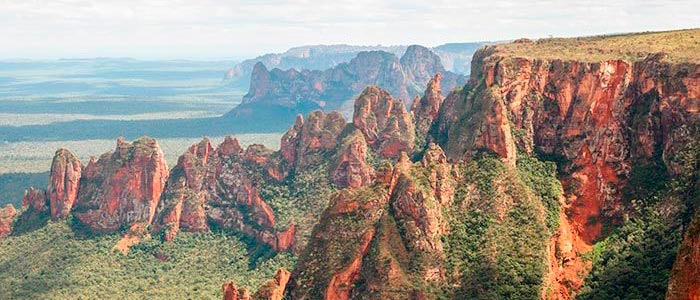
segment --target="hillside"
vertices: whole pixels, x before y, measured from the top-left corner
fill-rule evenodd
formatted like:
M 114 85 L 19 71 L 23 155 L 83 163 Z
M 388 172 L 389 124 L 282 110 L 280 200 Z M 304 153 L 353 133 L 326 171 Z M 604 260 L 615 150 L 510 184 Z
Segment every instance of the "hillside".
M 0 233 L 10 234 L 0 244 L 0 253 L 30 251 L 18 245 L 27 242 L 32 249 L 54 248 L 40 233 L 55 230 L 64 242 L 92 241 L 103 249 L 115 245 L 130 258 L 159 254 L 143 250 L 157 248 L 188 251 L 189 239 L 212 239 L 212 244 L 198 242 L 226 265 L 235 267 L 224 281 L 211 265 L 199 270 L 223 288 L 224 300 L 245 299 L 251 292 L 238 286 L 260 287 L 251 299 L 343 299 L 526 299 L 559 300 L 648 299 L 693 300 L 700 294 L 698 233 L 700 188 L 700 63 L 682 59 L 685 47 L 660 55 L 651 48 L 643 58 L 629 60 L 624 47 L 598 61 L 591 57 L 559 57 L 560 45 L 578 45 L 578 38 L 538 42 L 520 41 L 483 48 L 475 53 L 469 82 L 461 89 L 445 90 L 446 75 L 434 74 L 408 110 L 402 98 L 377 85 L 364 86 L 352 102 L 352 116 L 318 110 L 297 117 L 282 138 L 277 152 L 260 145 L 243 146 L 231 136 L 215 146 L 206 137 L 183 153 L 174 167 L 169 168 L 157 140 L 145 136 L 131 142 L 118 138 L 115 149 L 85 163 L 65 148 L 56 152 L 47 190 L 28 190 L 19 213 L 7 206 L 0 214 Z M 593 48 L 605 44 L 632 45 L 642 40 L 658 41 L 663 49 L 678 40 L 656 38 L 672 32 L 589 38 Z M 244 269 L 228 255 L 220 247 L 238 249 L 232 235 L 247 243 L 249 258 L 272 257 L 270 263 Z M 38 275 L 37 287 L 62 273 L 63 268 L 49 268 Z M 9 275 L 34 270 L 11 259 Z M 152 277 L 137 277 L 135 286 L 147 286 Z M 24 289 L 14 290 L 10 297 L 25 298 Z M 167 261 L 136 270 L 169 266 Z M 262 96 L 269 90 L 259 88 L 251 96 Z M 258 286 L 261 273 L 272 279 Z M 14 276 L 0 282 L 14 287 Z M 292 272 L 281 270 L 271 277 L 279 265 Z M 400 64 L 416 62 L 401 58 Z

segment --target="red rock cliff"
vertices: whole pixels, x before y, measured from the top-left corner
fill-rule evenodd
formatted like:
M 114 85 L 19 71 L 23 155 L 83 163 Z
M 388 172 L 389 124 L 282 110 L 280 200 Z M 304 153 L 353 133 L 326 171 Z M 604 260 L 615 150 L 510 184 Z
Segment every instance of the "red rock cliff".
M 371 148 L 375 150 L 380 156 L 387 158 L 398 158 L 400 153 L 404 151 L 409 152 L 413 150 L 415 135 L 413 121 L 402 102 L 393 98 L 389 93 L 375 86 L 370 86 L 365 89 L 355 102 L 353 118 L 353 125 L 362 132 Z
M 57 219 L 64 218 L 69 215 L 73 205 L 77 197 L 83 166 L 75 154 L 66 149 L 62 148 L 55 153 L 52 163 L 50 173 L 49 185 L 47 189 L 47 196 L 49 200 L 52 218 Z
M 213 151 L 209 139 L 205 138 L 197 144 L 191 146 L 178 160 L 177 165 L 173 168 L 166 184 L 162 199 L 159 204 L 156 213 L 157 217 L 154 223 L 154 231 L 164 230 L 164 239 L 170 242 L 180 230 L 191 232 L 204 232 L 209 231 L 204 208 L 206 193 L 203 188 L 204 178 L 210 155 Z
M 586 268 L 577 256 L 588 250 L 594 241 L 601 237 L 603 220 L 615 222 L 623 209 L 619 202 L 621 191 L 633 162 L 661 154 L 673 174 L 674 166 L 670 159 L 687 136 L 685 127 L 700 123 L 700 66 L 691 64 L 672 64 L 664 60 L 664 55 L 653 55 L 644 60 L 632 63 L 621 60 L 594 62 L 531 59 L 505 56 L 492 47 L 488 47 L 475 54 L 471 80 L 466 90 L 450 94 L 443 104 L 432 137 L 442 144 L 451 160 L 469 159 L 476 151 L 488 151 L 496 154 L 511 165 L 515 164 L 517 147 L 526 152 L 537 152 L 562 158 L 564 174 L 561 178 L 567 198 L 565 205 L 566 220 L 561 221 L 571 233 L 561 234 L 570 238 L 560 249 L 570 249 L 561 272 L 567 275 L 554 285 L 560 298 L 568 298 L 581 284 L 580 272 Z
M 117 146 L 115 150 L 104 154 L 97 160 L 92 159 L 83 172 L 79 192 L 75 204 L 74 215 L 83 223 L 95 231 L 116 231 L 122 227 L 137 223 L 151 224 L 168 175 L 168 168 L 163 153 L 155 139 L 143 137 L 130 144 L 121 138 L 117 140 Z

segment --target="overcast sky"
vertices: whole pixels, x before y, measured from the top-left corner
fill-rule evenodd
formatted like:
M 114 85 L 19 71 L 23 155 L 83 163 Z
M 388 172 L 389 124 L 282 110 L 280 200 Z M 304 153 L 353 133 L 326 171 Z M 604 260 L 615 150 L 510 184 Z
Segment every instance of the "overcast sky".
M 280 52 L 297 45 L 342 43 L 364 45 L 420 44 L 433 46 L 449 42 L 459 42 L 512 39 L 522 37 L 572 36 L 624 32 L 700 27 L 700 0 L 545 0 L 475 1 L 405 0 L 257 1 L 193 0 L 154 0 L 150 1 L 108 0 L 0 0 L 0 58 L 118 57 L 211 59 L 247 57 L 269 52 Z

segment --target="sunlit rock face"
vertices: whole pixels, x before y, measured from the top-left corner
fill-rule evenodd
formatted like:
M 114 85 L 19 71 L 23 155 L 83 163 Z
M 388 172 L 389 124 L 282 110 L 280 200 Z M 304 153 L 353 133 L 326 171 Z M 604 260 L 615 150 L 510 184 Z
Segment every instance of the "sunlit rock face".
M 69 215 L 73 205 L 77 197 L 83 166 L 75 154 L 66 149 L 62 148 L 57 151 L 54 156 L 51 167 L 49 185 L 47 189 L 47 196 L 50 203 L 51 215 L 53 219 L 62 219 Z
M 85 168 L 82 174 L 78 196 L 75 203 L 73 213 L 80 221 L 94 231 L 116 231 L 123 227 L 128 227 L 135 223 L 151 224 L 168 176 L 168 168 L 162 150 L 154 138 L 142 138 L 130 143 L 120 138 L 114 151 L 103 154 L 98 160 L 92 159 Z

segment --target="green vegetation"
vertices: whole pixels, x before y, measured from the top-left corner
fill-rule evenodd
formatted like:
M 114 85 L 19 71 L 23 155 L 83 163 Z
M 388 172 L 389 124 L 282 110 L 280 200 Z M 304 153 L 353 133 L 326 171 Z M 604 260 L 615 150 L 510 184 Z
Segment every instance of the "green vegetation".
M 697 133 L 689 133 L 689 142 L 671 159 L 672 163 L 681 165 L 680 173 L 670 179 L 665 166 L 659 159 L 635 164 L 631 172 L 629 187 L 622 192 L 630 213 L 625 224 L 615 230 L 605 239 L 596 244 L 593 251 L 586 256 L 592 260 L 593 266 L 578 297 L 583 300 L 622 299 L 664 299 L 670 275 L 682 237 L 684 227 L 697 209 L 698 190 L 700 165 L 700 144 Z
M 563 189 L 561 184 L 557 178 L 557 165 L 553 162 L 543 162 L 534 157 L 524 156 L 520 156 L 517 161 L 517 169 L 520 179 L 529 187 L 532 192 L 540 198 L 546 210 L 546 225 L 552 234 L 559 228 L 560 206 L 559 198 L 563 195 Z
M 308 299 L 322 299 L 328 283 L 332 276 L 349 264 L 355 259 L 367 233 L 375 228 L 386 206 L 388 199 L 386 192 L 382 187 L 364 187 L 354 190 L 341 190 L 333 197 L 331 205 L 341 201 L 346 204 L 354 201 L 369 204 L 358 209 L 353 209 L 343 214 L 331 214 L 330 209 L 326 210 L 314 230 L 323 233 L 309 242 L 298 264 L 301 274 L 296 282 L 296 293 L 308 293 Z
M 233 280 L 240 286 L 247 286 L 254 290 L 272 276 L 279 267 L 292 268 L 296 260 L 293 255 L 281 254 L 255 262 L 256 268 L 250 268 L 249 255 L 243 242 L 235 237 L 218 233 L 180 233 L 172 243 L 164 243 L 155 238 L 148 239 L 133 247 L 127 255 L 112 249 L 120 235 L 86 236 L 72 229 L 68 221 L 49 222 L 45 227 L 6 238 L 0 245 L 0 299 L 7 299 L 182 299 L 221 299 L 220 291 L 222 283 Z
M 456 206 L 446 212 L 452 232 L 443 238 L 448 267 L 458 274 L 450 282 L 459 286 L 456 290 L 448 288 L 447 297 L 459 296 L 470 299 L 538 299 L 542 288 L 542 281 L 546 268 L 545 249 L 549 236 L 544 216 L 545 211 L 543 202 L 551 200 L 555 185 L 547 181 L 551 175 L 551 165 L 532 160 L 525 161 L 525 165 L 517 173 L 510 170 L 499 159 L 489 156 L 481 156 L 465 166 L 463 170 L 465 182 L 456 193 Z M 540 174 L 529 174 L 538 168 L 546 169 L 550 173 Z M 529 184 L 542 190 L 535 192 L 530 191 Z M 526 181 L 519 178 L 519 173 L 529 176 Z M 540 194 L 551 198 L 546 200 L 540 199 Z
M 595 249 L 588 257 L 593 263 L 593 267 L 586 280 L 585 286 L 581 290 L 578 299 L 585 300 L 630 299 L 664 299 L 666 292 L 671 269 L 675 260 L 677 249 L 682 237 L 677 218 L 669 219 L 654 209 L 649 209 L 639 216 L 629 221 L 604 240 L 596 244 Z
M 328 205 L 328 201 L 335 190 L 334 186 L 328 181 L 328 164 L 327 162 L 320 165 L 306 168 L 288 176 L 284 183 L 279 184 L 269 182 L 261 186 L 261 197 L 270 205 L 274 212 L 278 229 L 285 229 L 292 220 L 298 225 L 301 225 L 297 234 L 298 241 L 301 245 L 305 245 L 309 238 L 313 227 L 318 221 L 323 211 Z
M 90 155 L 98 157 L 103 153 L 114 150 L 116 144 L 115 139 L 99 140 L 23 142 L 0 144 L 0 207 L 9 202 L 15 204 L 20 203 L 24 190 L 30 187 L 45 189 L 48 184 L 48 172 L 56 150 L 63 147 L 69 149 L 77 155 L 83 163 L 88 163 Z M 169 138 L 157 139 L 164 153 L 166 160 L 171 168 L 175 165 L 179 156 L 185 152 L 191 145 L 200 141 L 202 137 L 197 138 Z M 259 133 L 255 134 L 235 134 L 243 146 L 255 143 L 262 144 L 271 149 L 278 149 L 281 133 Z M 209 138 L 214 147 L 223 141 L 223 136 Z
M 501 56 L 546 59 L 559 59 L 592 62 L 598 62 L 616 59 L 621 59 L 631 62 L 642 60 L 650 54 L 664 52 L 668 55 L 666 60 L 679 63 L 686 62 L 696 63 L 700 62 L 700 29 L 625 34 L 569 38 L 550 38 L 533 41 L 521 40 L 510 43 L 497 45 L 496 50 Z

